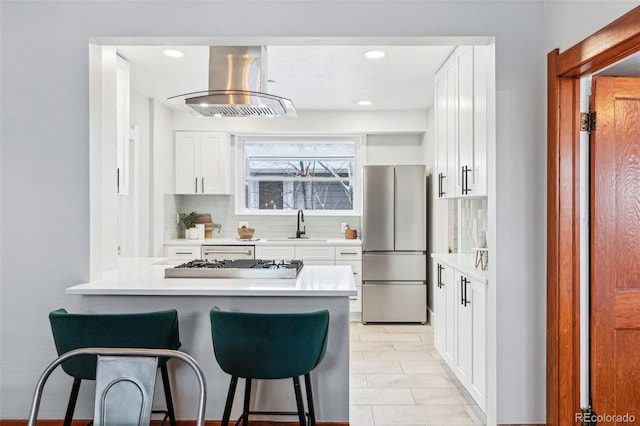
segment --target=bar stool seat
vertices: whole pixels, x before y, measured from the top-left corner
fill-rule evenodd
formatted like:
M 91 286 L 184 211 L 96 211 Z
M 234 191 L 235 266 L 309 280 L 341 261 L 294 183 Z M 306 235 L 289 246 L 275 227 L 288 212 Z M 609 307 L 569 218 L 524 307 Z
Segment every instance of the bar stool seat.
M 89 314 L 68 313 L 64 308 L 52 311 L 49 315 L 54 341 L 59 356 L 75 349 L 86 348 L 120 348 L 176 350 L 180 347 L 177 311 L 175 309 L 163 311 L 141 313 Z M 63 370 L 74 379 L 64 421 L 64 426 L 71 425 L 80 386 L 82 380 L 96 380 L 96 356 L 82 355 L 65 361 L 62 365 Z M 162 378 L 167 407 L 163 424 L 168 416 L 171 426 L 176 426 L 175 416 L 167 367 L 168 358 L 160 358 L 158 364 Z
M 245 378 L 244 407 L 238 422 L 242 420 L 244 426 L 248 426 L 248 416 L 252 414 L 268 414 L 277 415 L 290 414 L 297 415 L 301 426 L 306 426 L 304 404 L 302 398 L 299 376 L 304 376 L 309 422 L 311 426 L 316 425 L 310 373 L 322 360 L 326 351 L 329 320 L 329 314 L 327 310 L 305 313 L 252 313 L 221 311 L 214 308 L 210 311 L 213 345 L 216 359 L 223 371 L 232 376 L 223 415 L 222 426 L 228 425 L 238 378 Z M 298 412 L 249 411 L 249 405 L 252 379 L 283 379 L 292 377 Z

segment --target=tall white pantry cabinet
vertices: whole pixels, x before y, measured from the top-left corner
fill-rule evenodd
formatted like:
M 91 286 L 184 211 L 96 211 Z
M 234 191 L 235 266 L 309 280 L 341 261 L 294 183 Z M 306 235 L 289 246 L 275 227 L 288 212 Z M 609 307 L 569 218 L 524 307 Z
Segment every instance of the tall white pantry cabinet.
M 488 88 L 494 87 L 490 80 L 495 77 L 491 67 L 493 56 L 489 46 L 458 46 L 436 74 L 434 84 L 435 144 L 435 159 L 437 202 L 435 207 L 434 228 L 446 230 L 446 234 L 440 233 L 441 245 L 433 255 L 434 310 L 432 323 L 434 328 L 434 345 L 447 364 L 481 409 L 486 410 L 486 275 L 475 266 L 472 254 L 466 254 L 472 247 L 461 247 L 461 238 L 464 222 L 458 219 L 457 231 L 453 225 L 453 206 L 457 203 L 459 215 L 464 198 L 487 198 L 487 161 L 488 117 L 487 110 Z M 458 253 L 445 253 L 454 247 L 455 233 L 457 233 Z
M 183 131 L 175 133 L 175 194 L 231 194 L 230 145 L 230 135 L 223 132 L 195 132 Z

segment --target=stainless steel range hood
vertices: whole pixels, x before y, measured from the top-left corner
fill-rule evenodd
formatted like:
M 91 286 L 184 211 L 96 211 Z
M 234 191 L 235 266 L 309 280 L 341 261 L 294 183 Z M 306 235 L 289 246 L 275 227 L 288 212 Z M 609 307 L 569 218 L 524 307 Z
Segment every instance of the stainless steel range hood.
M 195 92 L 169 98 L 169 100 L 179 103 L 198 116 L 215 117 L 275 117 L 279 116 L 298 117 L 292 100 L 262 92 L 266 87 L 267 80 L 266 73 L 266 48 L 262 46 L 235 46 L 229 47 L 211 46 L 209 61 L 209 91 Z

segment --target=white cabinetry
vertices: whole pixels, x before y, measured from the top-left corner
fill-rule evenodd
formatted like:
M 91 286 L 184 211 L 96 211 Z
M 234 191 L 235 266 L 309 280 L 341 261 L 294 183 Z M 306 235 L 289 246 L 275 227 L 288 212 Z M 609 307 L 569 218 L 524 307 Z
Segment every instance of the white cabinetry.
M 256 259 L 271 260 L 279 261 L 286 260 L 291 260 L 295 259 L 295 252 L 294 247 L 290 246 L 256 246 L 256 252 L 255 250 Z
M 130 129 L 130 66 L 128 62 L 119 56 L 116 56 L 116 138 L 117 174 L 117 192 L 120 196 L 129 194 L 130 175 L 131 171 L 130 166 L 130 137 L 129 133 Z
M 434 308 L 435 312 L 434 331 L 434 345 L 456 376 L 471 395 L 481 409 L 485 410 L 486 400 L 486 283 L 474 278 L 463 272 L 436 261 L 434 265 Z
M 485 284 L 479 282 L 462 273 L 457 272 L 456 276 L 458 300 L 457 308 L 457 347 L 455 361 L 455 374 L 476 401 L 479 407 L 484 410 L 486 393 L 486 346 L 485 342 L 486 334 L 486 297 Z
M 454 366 L 456 319 L 457 314 L 456 297 L 456 289 L 454 283 L 454 271 L 451 267 L 436 262 L 435 267 L 434 281 L 435 285 L 434 292 L 434 297 L 435 325 L 434 330 L 435 346 L 450 367 Z
M 228 134 L 221 132 L 176 132 L 175 148 L 175 174 L 176 180 L 175 193 L 180 194 L 231 194 L 230 157 L 230 139 Z
M 438 182 L 438 194 L 439 198 L 481 197 L 486 196 L 486 185 L 487 105 L 488 48 L 484 46 L 459 46 L 436 74 L 434 91 L 436 150 L 436 170 Z
M 201 258 L 201 246 L 199 245 L 192 246 L 178 245 L 173 246 L 167 245 L 165 248 L 165 256 L 172 258 L 187 258 L 192 260 Z
M 362 251 L 361 247 L 354 247 L 349 246 L 345 247 L 335 247 L 335 265 L 346 265 L 351 266 L 357 291 L 357 295 L 350 297 L 350 312 L 362 312 Z
M 295 246 L 295 254 L 294 258 L 298 260 L 303 260 L 303 264 L 314 265 L 335 265 L 335 250 L 333 246 L 304 246 Z

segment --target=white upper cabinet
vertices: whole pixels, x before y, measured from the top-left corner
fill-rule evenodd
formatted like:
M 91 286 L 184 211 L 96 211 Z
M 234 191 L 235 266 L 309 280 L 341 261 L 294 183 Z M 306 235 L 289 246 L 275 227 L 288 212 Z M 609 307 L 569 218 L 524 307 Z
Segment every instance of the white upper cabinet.
M 437 73 L 435 79 L 434 95 L 436 150 L 436 168 L 438 183 L 438 197 L 443 198 L 480 197 L 486 196 L 486 163 L 487 115 L 486 111 L 488 48 L 483 46 L 459 46 Z
M 175 149 L 175 173 L 176 179 L 175 194 L 231 194 L 230 145 L 230 139 L 228 134 L 220 132 L 176 132 Z
M 116 138 L 117 172 L 117 192 L 120 196 L 129 194 L 130 176 L 130 143 L 130 71 L 130 66 L 128 62 L 119 56 L 116 56 Z

